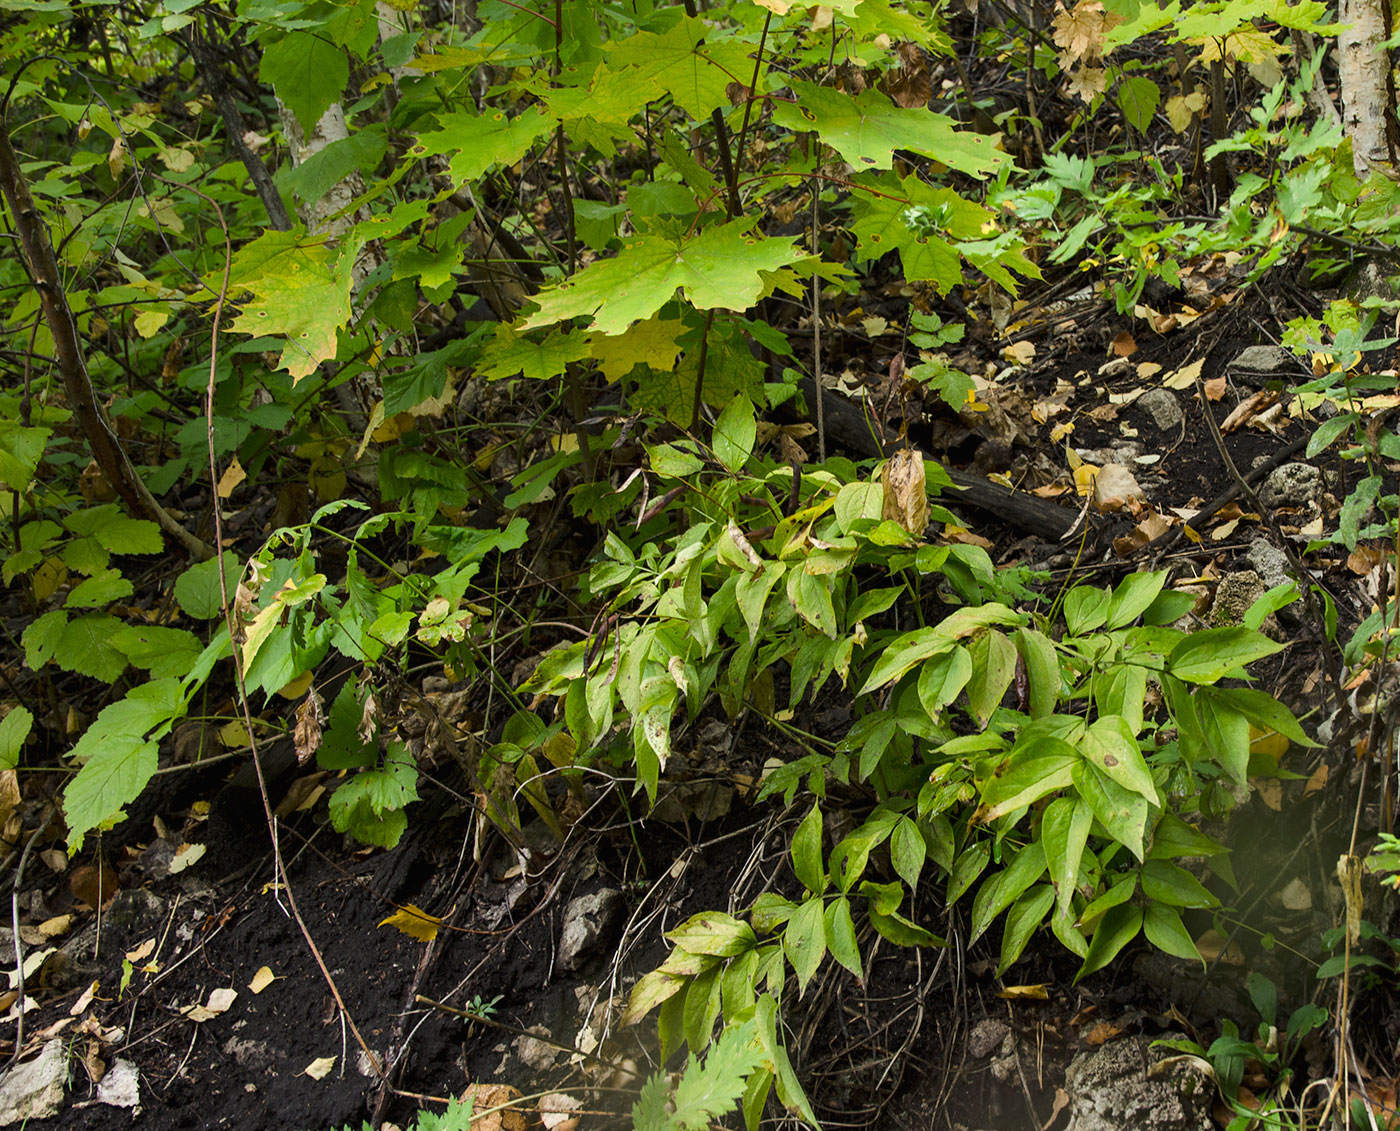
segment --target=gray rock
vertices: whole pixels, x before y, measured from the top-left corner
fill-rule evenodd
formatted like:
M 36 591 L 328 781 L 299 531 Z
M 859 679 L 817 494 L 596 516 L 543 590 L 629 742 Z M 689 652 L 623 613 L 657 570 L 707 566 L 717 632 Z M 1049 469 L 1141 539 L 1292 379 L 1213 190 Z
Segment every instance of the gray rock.
M 1109 447 L 1093 449 L 1076 449 L 1077 453 L 1084 461 L 1101 467 L 1113 463 L 1124 465 L 1132 465 L 1144 452 L 1143 444 L 1135 441 L 1124 441 Z
M 980 1059 L 989 1055 L 1000 1047 L 1010 1031 L 1009 1027 L 1005 1022 L 991 1018 L 987 1018 L 977 1023 L 972 1029 L 968 1041 L 968 1051 L 973 1058 Z
M 1288 350 L 1278 346 L 1262 345 L 1245 348 L 1229 365 L 1229 371 L 1240 383 L 1253 388 L 1261 388 L 1271 379 L 1293 376 L 1302 376 L 1303 371 L 1297 358 Z
M 1180 429 L 1184 421 L 1184 416 L 1177 398 L 1171 391 L 1163 388 L 1150 390 L 1141 396 L 1137 402 L 1155 426 L 1162 432 L 1173 432 Z
M 1214 600 L 1207 619 L 1210 627 L 1228 627 L 1241 624 L 1245 614 L 1257 599 L 1263 595 L 1267 588 L 1263 578 L 1253 570 L 1240 570 L 1225 575 L 1218 583 Z M 1259 630 L 1272 639 L 1280 639 L 1282 631 L 1273 613 L 1264 618 Z
M 1070 1118 L 1067 1131 L 1196 1131 L 1210 1131 L 1214 1086 L 1206 1075 L 1185 1062 L 1175 1062 L 1157 1073 L 1148 1068 L 1170 1055 L 1151 1048 L 1151 1041 L 1143 1036 L 1112 1041 L 1095 1050 L 1077 1055 L 1067 1069 L 1065 1088 L 1070 1097 Z
M 599 945 L 607 940 L 618 925 L 623 909 L 623 894 L 615 889 L 605 888 L 593 893 L 575 898 L 566 907 L 557 954 L 559 966 L 566 971 L 575 971 L 583 965 Z
M 1282 465 L 1271 472 L 1258 492 L 1260 504 L 1273 510 L 1280 507 L 1306 507 L 1318 501 L 1323 489 L 1323 477 L 1319 469 L 1309 464 L 1300 462 L 1290 462 Z
M 1251 545 L 1245 556 L 1246 562 L 1262 579 L 1266 587 L 1271 588 L 1291 580 L 1290 564 L 1286 555 L 1266 539 L 1258 537 Z
M 53 1118 L 63 1108 L 68 1072 L 67 1058 L 64 1040 L 56 1038 L 47 1042 L 36 1059 L 16 1065 L 0 1079 L 0 1126 L 8 1126 L 30 1120 Z
M 97 1086 L 97 1101 L 112 1106 L 132 1109 L 137 1112 L 140 1107 L 139 1072 L 135 1064 L 129 1060 L 117 1058 Z

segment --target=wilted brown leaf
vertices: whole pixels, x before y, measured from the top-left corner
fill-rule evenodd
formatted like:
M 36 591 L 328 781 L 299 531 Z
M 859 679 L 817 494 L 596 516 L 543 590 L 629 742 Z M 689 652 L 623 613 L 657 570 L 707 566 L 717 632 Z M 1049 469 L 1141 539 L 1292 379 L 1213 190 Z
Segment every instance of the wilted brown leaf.
M 1119 357 L 1128 357 L 1137 351 L 1138 347 L 1133 335 L 1127 331 L 1123 331 L 1114 338 L 1111 344 L 1112 352 Z
M 299 764 L 305 764 L 316 752 L 320 746 L 324 720 L 322 699 L 313 687 L 297 710 L 294 731 L 294 744 Z
M 885 467 L 882 480 L 883 492 L 882 517 L 897 523 L 912 534 L 922 536 L 928 524 L 929 508 L 924 464 L 922 455 L 907 448 L 895 453 Z

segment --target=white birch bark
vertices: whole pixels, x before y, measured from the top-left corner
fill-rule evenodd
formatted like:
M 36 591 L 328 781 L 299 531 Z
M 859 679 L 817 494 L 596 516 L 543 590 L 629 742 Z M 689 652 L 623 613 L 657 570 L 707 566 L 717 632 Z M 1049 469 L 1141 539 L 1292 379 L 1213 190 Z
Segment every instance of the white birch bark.
M 1388 53 L 1378 46 L 1386 39 L 1381 4 L 1389 0 L 1339 0 L 1338 66 L 1340 78 L 1343 125 L 1353 144 L 1354 166 L 1358 177 L 1365 178 L 1372 169 L 1390 165 L 1386 125 L 1390 112 L 1387 84 Z

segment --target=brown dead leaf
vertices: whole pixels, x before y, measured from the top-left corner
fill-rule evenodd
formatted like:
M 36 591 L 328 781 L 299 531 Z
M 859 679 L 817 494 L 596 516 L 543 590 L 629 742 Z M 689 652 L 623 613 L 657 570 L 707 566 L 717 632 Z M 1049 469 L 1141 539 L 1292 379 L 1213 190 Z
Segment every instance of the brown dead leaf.
M 1122 1034 L 1122 1028 L 1117 1024 L 1104 1020 L 1100 1020 L 1092 1026 L 1088 1034 L 1084 1037 L 1085 1043 L 1092 1047 L 1098 1046 Z
M 1053 40 L 1063 51 L 1061 66 L 1065 69 L 1081 60 L 1094 60 L 1102 55 L 1107 31 L 1123 21 L 1117 14 L 1105 12 L 1103 5 L 1099 0 L 1080 0 L 1070 9 L 1060 9 L 1053 21 Z
M 1138 346 L 1132 334 L 1124 330 L 1114 338 L 1111 344 L 1112 351 L 1116 357 L 1127 357 L 1138 351 Z
M 1205 932 L 1194 941 L 1203 959 L 1208 963 L 1218 960 L 1228 965 L 1241 966 L 1245 963 L 1245 956 L 1238 944 L 1234 942 L 1227 943 L 1225 937 L 1212 929 Z
M 1223 376 L 1203 381 L 1207 399 L 1212 402 L 1217 402 L 1221 400 L 1227 389 L 1229 381 Z
M 1330 769 L 1328 763 L 1321 763 L 1310 777 L 1304 787 L 1303 795 L 1308 796 L 1325 788 L 1329 777 Z
M 70 888 L 75 898 L 91 907 L 106 907 L 116 896 L 120 889 L 119 879 L 116 872 L 103 856 L 99 856 L 97 863 L 77 867 L 70 875 Z
M 1085 66 L 1068 72 L 1068 80 L 1065 87 L 1069 94 L 1077 96 L 1088 104 L 1107 90 L 1108 73 L 1104 68 Z
M 1261 778 L 1254 781 L 1254 785 L 1261 799 L 1268 808 L 1276 812 L 1282 812 L 1283 806 L 1282 784 L 1276 778 Z
M 897 523 L 910 533 L 921 537 L 924 533 L 930 520 L 925 468 L 922 455 L 904 448 L 895 453 L 885 467 L 882 478 L 883 491 L 882 518 Z
M 1241 401 L 1219 426 L 1222 433 L 1229 434 L 1250 421 L 1278 401 L 1281 393 L 1269 390 L 1260 390 Z
M 1371 544 L 1359 544 L 1349 555 L 1346 562 L 1348 569 L 1358 576 L 1365 576 L 1370 573 L 1373 568 L 1388 556 L 1384 547 Z
M 294 745 L 299 765 L 304 765 L 316 752 L 320 746 L 324 719 L 322 699 L 313 686 L 308 692 L 303 702 L 297 709 L 294 731 Z
M 574 1131 L 579 1122 L 579 1114 L 584 1104 L 581 1098 L 561 1093 L 551 1093 L 540 1098 L 538 1104 L 540 1120 L 546 1131 Z
M 527 1121 L 523 1113 L 512 1105 L 523 1098 L 520 1092 L 510 1085 L 478 1083 L 470 1085 L 459 1095 L 460 1101 L 471 1101 L 474 1114 L 469 1125 L 469 1131 L 527 1131 Z
M 897 70 L 886 75 L 886 92 L 897 105 L 903 108 L 926 108 L 933 95 L 932 83 L 929 71 L 927 54 L 915 43 L 900 43 L 896 49 L 900 64 Z

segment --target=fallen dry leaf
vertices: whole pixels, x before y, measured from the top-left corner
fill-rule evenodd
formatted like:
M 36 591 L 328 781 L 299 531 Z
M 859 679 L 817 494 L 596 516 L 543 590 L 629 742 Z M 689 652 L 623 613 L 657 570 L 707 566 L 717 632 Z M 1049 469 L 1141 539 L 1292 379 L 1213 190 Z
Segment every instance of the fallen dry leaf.
M 1319 791 L 1325 787 L 1329 778 L 1330 769 L 1328 763 L 1322 763 L 1309 778 L 1302 793 L 1306 796 Z
M 207 846 L 196 843 L 185 843 L 177 850 L 171 862 L 169 870 L 172 875 L 180 873 L 193 865 L 203 858 L 207 850 Z
M 205 1005 L 197 1004 L 185 1007 L 182 1011 L 183 1015 L 196 1022 L 203 1022 L 211 1020 L 226 1012 L 232 1006 L 239 993 L 231 988 L 220 988 L 211 991 Z
M 1217 402 L 1221 400 L 1227 389 L 1228 383 L 1224 375 L 1203 382 L 1207 399 L 1212 402 Z
M 255 995 L 262 992 L 275 981 L 276 977 L 268 966 L 264 965 L 257 970 L 248 985 L 248 989 Z
M 1280 395 L 1277 391 L 1261 390 L 1242 400 L 1236 407 L 1220 424 L 1221 433 L 1229 434 L 1249 422 L 1276 402 Z
M 507 1084 L 470 1084 L 460 1095 L 460 1100 L 472 1102 L 474 1114 L 469 1126 L 470 1131 L 526 1131 L 528 1125 L 524 1114 L 511 1105 L 523 1098 L 518 1090 Z
M 1122 1033 L 1122 1028 L 1112 1022 L 1100 1020 L 1096 1023 L 1084 1037 L 1085 1042 L 1091 1047 L 1096 1047 L 1116 1037 Z
M 391 925 L 401 932 L 420 941 L 429 942 L 435 939 L 442 920 L 433 916 L 411 904 L 405 904 L 394 913 L 380 922 L 379 926 Z
M 998 991 L 997 997 L 1008 1000 L 1049 1000 L 1048 988 L 1046 984 L 1028 984 L 1022 985 L 1007 986 Z
M 234 490 L 246 479 L 246 473 L 236 455 L 221 475 L 217 488 L 218 497 L 222 499 L 228 499 Z
M 1174 371 L 1165 378 L 1163 383 L 1166 388 L 1179 391 L 1193 387 L 1202 370 L 1205 360 L 1202 358 Z
M 1282 812 L 1283 804 L 1282 786 L 1278 780 L 1273 778 L 1265 778 L 1255 781 L 1255 787 L 1261 799 L 1268 808 L 1276 812 Z
M 314 1080 L 322 1080 L 333 1070 L 337 1057 L 331 1056 L 329 1057 L 321 1057 L 314 1060 L 303 1070 L 303 1074 Z
M 1111 349 L 1115 356 L 1122 357 L 1127 357 L 1138 351 L 1138 346 L 1131 333 L 1124 331 L 1115 336 L 1111 344 Z

